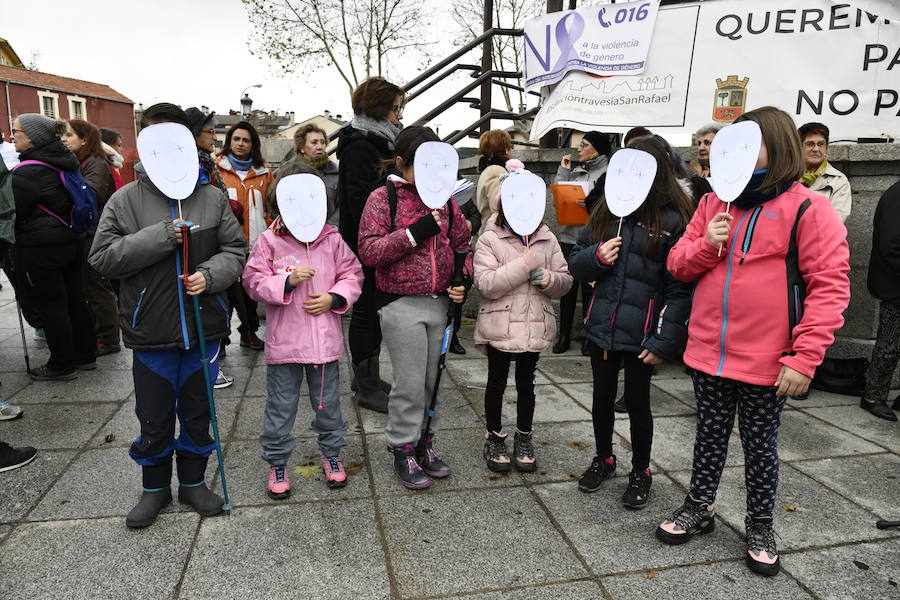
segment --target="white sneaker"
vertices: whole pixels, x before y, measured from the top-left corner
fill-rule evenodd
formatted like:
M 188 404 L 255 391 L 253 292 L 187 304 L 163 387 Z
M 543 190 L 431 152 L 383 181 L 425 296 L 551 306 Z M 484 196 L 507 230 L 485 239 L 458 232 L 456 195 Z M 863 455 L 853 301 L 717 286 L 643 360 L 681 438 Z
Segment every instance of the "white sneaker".
M 234 382 L 234 377 L 226 376 L 223 371 L 219 370 L 216 380 L 214 384 L 214 389 L 222 389 L 230 387 Z
M 0 421 L 5 420 L 11 420 L 16 418 L 22 415 L 23 411 L 21 407 L 13 405 L 3 401 L 0 401 Z

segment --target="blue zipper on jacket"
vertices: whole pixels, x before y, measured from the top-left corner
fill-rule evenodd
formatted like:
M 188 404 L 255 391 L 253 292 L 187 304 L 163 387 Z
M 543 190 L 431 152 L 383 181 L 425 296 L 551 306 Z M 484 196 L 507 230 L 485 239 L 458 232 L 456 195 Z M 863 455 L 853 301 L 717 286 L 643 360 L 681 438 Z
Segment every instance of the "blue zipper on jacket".
M 136 328 L 136 323 L 138 315 L 140 310 L 141 304 L 147 288 L 145 287 L 141 292 L 134 311 L 132 321 L 132 328 Z
M 183 281 L 182 277 L 182 270 L 180 254 L 176 248 L 175 256 L 176 258 L 176 273 L 178 281 L 178 295 L 182 332 L 184 342 L 185 350 L 189 350 L 190 346 L 185 314 Z M 170 200 L 170 209 L 173 221 L 178 217 L 175 210 L 175 205 L 174 201 Z
M 733 261 L 734 251 L 736 244 L 732 244 L 728 252 L 728 264 L 723 296 L 723 320 L 720 339 L 720 361 L 716 372 L 716 376 L 721 376 L 725 359 L 725 341 L 728 318 L 728 303 L 729 289 L 733 266 Z M 738 222 L 737 229 L 731 240 L 737 240 L 740 233 L 743 222 L 749 213 L 745 212 Z
M 749 252 L 755 228 L 758 218 L 764 208 L 761 205 L 754 208 L 744 236 L 744 240 L 742 246 L 742 255 L 739 264 L 743 264 L 744 259 L 747 253 Z

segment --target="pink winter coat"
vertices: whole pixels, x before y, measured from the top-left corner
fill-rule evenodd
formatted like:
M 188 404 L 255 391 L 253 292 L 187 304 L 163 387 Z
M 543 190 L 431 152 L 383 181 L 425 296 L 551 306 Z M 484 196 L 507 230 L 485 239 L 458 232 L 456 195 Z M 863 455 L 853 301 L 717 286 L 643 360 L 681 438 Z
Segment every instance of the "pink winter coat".
M 477 348 L 483 353 L 487 352 L 487 344 L 498 350 L 514 353 L 540 352 L 550 347 L 557 335 L 556 317 L 550 300 L 564 295 L 572 286 L 573 278 L 568 272 L 567 263 L 556 238 L 546 225 L 541 225 L 536 233 L 529 239 L 530 257 L 525 256 L 526 248 L 517 236 L 506 228 L 497 225 L 497 212 L 489 220 L 477 243 L 474 257 L 475 283 L 482 297 L 474 337 Z M 530 283 L 530 272 L 537 267 L 550 271 L 550 282 L 544 290 Z
M 363 279 L 362 269 L 356 257 L 333 226 L 326 225 L 319 236 L 312 244 L 301 243 L 290 235 L 276 235 L 271 227 L 260 235 L 249 256 L 243 275 L 243 285 L 249 296 L 258 302 L 266 304 L 267 318 L 265 353 L 267 364 L 297 363 L 306 364 L 323 364 L 337 360 L 345 353 L 340 315 L 348 310 L 359 297 Z M 338 294 L 346 300 L 346 305 L 317 316 L 310 315 L 303 308 L 302 303 L 309 299 L 310 294 L 324 292 Z M 311 266 L 316 270 L 313 279 L 301 282 L 293 291 L 285 292 L 285 283 L 293 267 Z
M 667 267 L 674 277 L 685 282 L 696 282 L 684 361 L 689 366 L 705 373 L 757 385 L 773 386 L 783 364 L 811 378 L 834 339 L 834 333 L 843 323 L 843 313 L 850 300 L 849 254 L 845 228 L 827 199 L 799 184 L 795 184 L 784 193 L 749 210 L 732 207 L 731 235 L 721 254 L 706 238 L 707 225 L 715 215 L 725 210 L 725 206 L 713 192 L 703 197 L 685 233 L 669 253 Z M 796 222 L 796 248 L 790 249 L 791 231 Z M 806 210 L 797 218 L 805 204 Z
M 431 211 L 422 201 L 416 192 L 415 185 L 399 178 L 392 178 L 397 194 L 397 206 L 393 225 L 391 221 L 387 189 L 384 185 L 370 194 L 360 221 L 358 250 L 360 258 L 366 266 L 375 268 L 376 287 L 383 292 L 401 295 L 444 294 L 452 279 L 454 267 L 454 250 L 469 250 L 470 233 L 464 216 L 452 198 L 440 209 L 441 233 L 414 247 L 407 233 L 407 228 Z M 453 210 L 453 230 L 448 232 L 449 214 Z

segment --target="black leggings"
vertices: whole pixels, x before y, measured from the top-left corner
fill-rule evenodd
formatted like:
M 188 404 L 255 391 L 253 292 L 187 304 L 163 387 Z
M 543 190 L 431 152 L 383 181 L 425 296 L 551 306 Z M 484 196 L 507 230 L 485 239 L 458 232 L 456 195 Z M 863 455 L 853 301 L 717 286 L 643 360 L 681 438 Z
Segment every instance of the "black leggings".
M 364 279 L 361 295 L 353 306 L 348 332 L 349 344 L 352 363 L 358 364 L 379 353 L 382 339 L 379 316 L 377 310 L 377 290 L 375 284 L 375 269 L 363 267 Z
M 624 364 L 625 374 L 625 399 L 630 421 L 631 443 L 633 452 L 632 465 L 634 470 L 649 469 L 653 432 L 653 422 L 650 404 L 650 384 L 653 366 L 643 363 L 635 352 L 613 351 L 605 351 L 590 343 L 591 361 L 594 387 L 592 414 L 597 454 L 601 459 L 613 456 L 612 443 L 615 413 L 614 404 L 616 398 L 620 365 Z
M 531 432 L 535 405 L 534 377 L 539 357 L 537 352 L 511 353 L 498 350 L 488 345 L 488 378 L 485 391 L 485 406 L 486 426 L 489 431 L 500 433 L 502 429 L 502 411 L 503 397 L 506 387 L 510 364 L 513 360 L 516 362 L 515 379 L 517 395 L 517 427 L 520 432 Z
M 574 280 L 572 286 L 569 290 L 560 300 L 560 321 L 559 336 L 571 335 L 577 301 L 579 290 L 581 291 L 582 309 L 582 320 L 585 318 L 587 308 L 590 302 L 593 289 L 587 284 Z M 561 243 L 560 246 L 564 256 L 568 261 L 568 257 L 574 247 L 574 244 L 569 244 Z

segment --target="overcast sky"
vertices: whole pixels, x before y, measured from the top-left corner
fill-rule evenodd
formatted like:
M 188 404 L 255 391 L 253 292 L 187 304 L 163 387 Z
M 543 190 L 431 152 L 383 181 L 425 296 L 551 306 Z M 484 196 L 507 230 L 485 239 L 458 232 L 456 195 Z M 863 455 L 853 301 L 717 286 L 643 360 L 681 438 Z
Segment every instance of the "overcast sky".
M 335 114 L 350 115 L 349 90 L 337 74 L 323 68 L 314 79 L 303 76 L 281 78 L 259 58 L 251 55 L 247 43 L 253 31 L 241 0 L 144 0 L 140 2 L 104 0 L 21 2 L 0 0 L 0 37 L 5 37 L 27 65 L 34 61 L 40 71 L 107 84 L 145 107 L 160 101 L 172 101 L 185 107 L 206 105 L 220 114 L 239 107 L 240 92 L 249 85 L 263 83 L 263 88 L 249 90 L 255 108 L 280 112 L 295 110 L 297 121 L 330 110 Z M 449 17 L 439 8 L 447 5 L 439 0 L 425 0 L 428 10 L 441 24 L 435 56 L 441 58 L 453 49 L 446 33 Z M 476 111 L 461 106 L 451 114 L 435 120 L 443 134 L 477 119 Z M 449 87 L 443 87 L 411 104 L 404 120 L 409 123 L 447 95 Z M 417 61 L 409 60 L 392 79 L 401 84 L 418 74 Z M 465 75 L 457 79 L 454 87 L 459 88 Z

